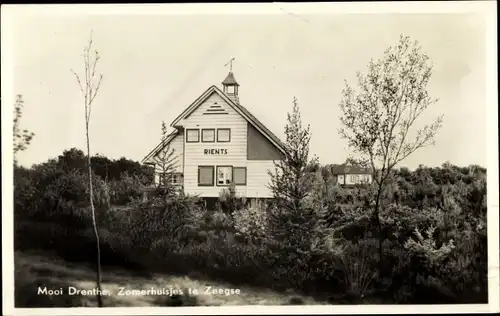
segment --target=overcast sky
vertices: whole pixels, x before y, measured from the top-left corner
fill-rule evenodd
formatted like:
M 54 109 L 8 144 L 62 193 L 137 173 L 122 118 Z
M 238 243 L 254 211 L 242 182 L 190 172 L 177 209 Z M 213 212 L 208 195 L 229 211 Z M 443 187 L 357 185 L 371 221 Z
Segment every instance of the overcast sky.
M 12 57 L 13 94 L 23 94 L 25 109 L 21 125 L 36 134 L 32 144 L 27 151 L 19 155 L 20 164 L 28 165 L 45 161 L 72 147 L 84 148 L 84 120 L 83 99 L 70 68 L 80 73 L 83 71 L 82 51 L 92 28 L 94 35 L 94 42 L 101 55 L 99 69 L 105 76 L 92 113 L 91 132 L 91 153 L 100 153 L 112 158 L 124 157 L 139 161 L 159 142 L 161 121 L 171 122 L 185 108 L 211 85 L 219 85 L 229 70 L 223 66 L 232 57 L 236 57 L 233 70 L 240 87 L 240 102 L 282 139 L 287 112 L 291 109 L 293 97 L 297 96 L 304 122 L 310 124 L 312 133 L 311 152 L 317 155 L 322 163 L 342 163 L 348 154 L 345 142 L 338 137 L 339 119 L 339 103 L 344 80 L 354 83 L 356 71 L 364 71 L 370 58 L 378 58 L 388 46 L 396 43 L 401 33 L 419 41 L 435 65 L 429 88 L 431 95 L 441 100 L 423 117 L 424 121 L 444 113 L 444 126 L 437 136 L 435 146 L 422 149 L 403 163 L 412 168 L 422 164 L 434 166 L 448 161 L 460 165 L 477 164 L 486 165 L 486 48 L 485 17 L 478 14 L 327 14 L 309 15 L 282 10 L 276 14 L 223 15 L 219 14 L 193 15 L 140 14 L 114 15 L 108 14 L 86 15 L 83 9 L 80 14 L 66 15 L 56 8 L 52 12 L 18 11 L 5 31 L 9 33 L 11 41 L 7 43 Z

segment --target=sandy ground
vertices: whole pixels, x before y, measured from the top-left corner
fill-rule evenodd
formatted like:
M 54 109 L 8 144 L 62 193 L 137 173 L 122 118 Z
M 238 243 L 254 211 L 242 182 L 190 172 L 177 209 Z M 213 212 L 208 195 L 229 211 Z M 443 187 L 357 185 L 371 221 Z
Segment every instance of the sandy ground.
M 311 305 L 324 303 L 291 292 L 283 293 L 274 292 L 269 290 L 246 287 L 237 287 L 225 283 L 187 277 L 182 277 L 156 274 L 149 278 L 134 276 L 128 271 L 116 269 L 112 271 L 107 267 L 103 269 L 102 282 L 102 289 L 107 295 L 103 295 L 103 305 L 110 307 L 173 306 L 195 306 L 250 305 L 291 305 L 302 304 Z M 95 289 L 95 273 L 89 268 L 44 255 L 36 254 L 29 254 L 16 252 L 16 296 L 17 308 L 27 304 L 50 307 L 77 306 L 96 306 L 96 298 L 95 294 L 85 295 L 72 295 L 68 298 L 69 287 L 73 287 L 77 290 L 86 291 Z M 49 289 L 62 289 L 65 294 L 60 296 L 37 293 L 45 287 Z M 181 294 L 172 296 L 171 294 Z

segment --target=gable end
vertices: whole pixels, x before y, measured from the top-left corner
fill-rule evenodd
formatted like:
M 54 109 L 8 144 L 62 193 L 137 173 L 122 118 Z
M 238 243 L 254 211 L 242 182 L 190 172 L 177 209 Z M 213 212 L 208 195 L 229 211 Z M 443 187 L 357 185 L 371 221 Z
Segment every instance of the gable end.
M 265 136 L 249 123 L 248 122 L 247 133 L 247 160 L 280 160 L 284 157 L 280 150 L 265 137 Z
M 180 121 L 187 118 L 206 100 L 214 93 L 216 93 L 233 109 L 242 117 L 255 128 L 260 132 L 277 148 L 284 154 L 285 150 L 281 141 L 258 120 L 246 109 L 242 106 L 240 104 L 236 103 L 223 92 L 215 86 L 211 86 L 187 108 L 172 122 L 171 126 L 178 127 Z M 202 114 L 207 115 L 215 115 L 213 114 L 207 114 L 211 112 L 216 113 L 218 112 L 223 113 L 221 110 L 215 110 L 219 108 L 213 108 L 212 111 L 208 111 L 208 109 Z

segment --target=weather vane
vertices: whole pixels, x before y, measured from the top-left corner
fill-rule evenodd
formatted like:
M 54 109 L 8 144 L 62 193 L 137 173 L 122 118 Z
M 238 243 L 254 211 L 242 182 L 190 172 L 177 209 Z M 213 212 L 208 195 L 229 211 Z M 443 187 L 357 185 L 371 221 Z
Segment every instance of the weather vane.
M 232 64 L 234 63 L 231 63 L 235 60 L 234 56 L 233 58 L 231 58 L 229 62 L 224 65 L 226 67 L 228 64 L 230 67 L 230 72 L 232 72 Z

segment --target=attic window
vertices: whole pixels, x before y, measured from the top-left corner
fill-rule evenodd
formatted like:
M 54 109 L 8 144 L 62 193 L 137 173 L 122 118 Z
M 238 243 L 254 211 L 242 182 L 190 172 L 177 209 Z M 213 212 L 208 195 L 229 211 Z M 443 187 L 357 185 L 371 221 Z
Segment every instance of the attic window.
M 199 142 L 200 135 L 199 134 L 199 129 L 188 129 L 186 132 L 186 142 L 190 142 L 188 143 L 195 142 Z
M 215 129 L 203 129 L 202 132 L 202 142 L 215 142 Z
M 230 129 L 225 129 L 226 128 L 222 129 L 217 129 L 217 142 L 230 142 Z

